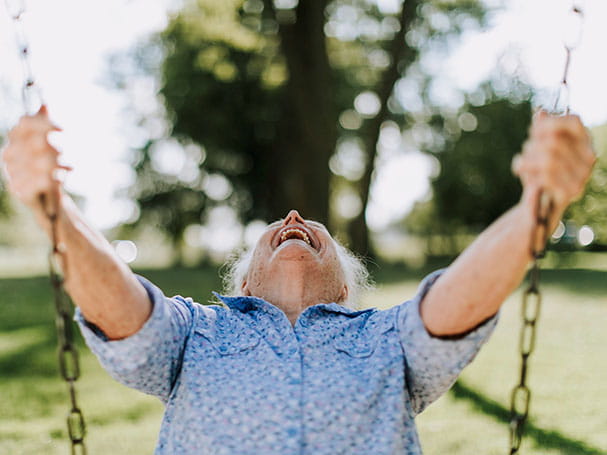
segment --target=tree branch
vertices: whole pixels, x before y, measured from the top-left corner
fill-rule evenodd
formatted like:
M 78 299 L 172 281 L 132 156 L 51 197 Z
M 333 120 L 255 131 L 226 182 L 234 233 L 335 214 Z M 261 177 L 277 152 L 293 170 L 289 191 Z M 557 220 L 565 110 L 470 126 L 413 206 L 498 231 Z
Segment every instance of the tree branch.
M 388 47 L 391 61 L 389 67 L 384 71 L 376 91 L 380 100 L 380 110 L 374 118 L 367 120 L 363 126 L 363 140 L 368 157 L 364 172 L 358 185 L 359 194 L 363 208 L 360 214 L 350 223 L 349 230 L 351 241 L 351 247 L 362 254 L 369 254 L 368 233 L 365 217 L 365 212 L 369 199 L 371 180 L 377 153 L 377 147 L 382 125 L 389 115 L 388 101 L 393 91 L 394 86 L 403 73 L 416 58 L 418 51 L 406 42 L 405 37 L 417 15 L 417 10 L 420 0 L 405 0 L 403 4 L 399 18 L 400 29 L 395 35 Z

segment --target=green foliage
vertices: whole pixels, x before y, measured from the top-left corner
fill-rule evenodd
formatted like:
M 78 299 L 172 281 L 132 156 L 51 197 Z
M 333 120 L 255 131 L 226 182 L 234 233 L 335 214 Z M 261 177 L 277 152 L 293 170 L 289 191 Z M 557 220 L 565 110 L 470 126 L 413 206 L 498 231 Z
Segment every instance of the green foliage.
M 430 102 L 428 87 L 432 78 L 418 61 L 419 55 L 448 51 L 448 43 L 464 30 L 484 24 L 488 11 L 481 1 L 474 0 L 409 2 L 410 15 L 384 10 L 374 3 L 357 0 L 340 0 L 298 3 L 297 7 L 278 9 L 272 1 L 250 0 L 191 0 L 171 18 L 168 27 L 133 59 L 149 73 L 159 75 L 159 93 L 168 122 L 170 136 L 185 145 L 196 144 L 204 150 L 204 159 L 188 164 L 188 178 L 165 172 L 154 165 L 154 143 L 165 141 L 157 131 L 150 133 L 151 139 L 136 158 L 138 181 L 130 194 L 139 202 L 142 216 L 134 225 L 152 222 L 178 244 L 188 224 L 204 222 L 205 214 L 215 205 L 230 205 L 245 221 L 253 218 L 274 219 L 296 206 L 307 217 L 328 222 L 330 188 L 335 178 L 328 169 L 329 160 L 342 140 L 359 139 L 363 149 L 359 155 L 365 171 L 361 178 L 341 182 L 360 196 L 364 208 L 356 222 L 365 224 L 364 213 L 374 164 L 375 146 L 381 125 L 386 120 L 394 120 L 407 129 L 427 118 L 437 107 Z M 393 92 L 394 83 L 402 79 L 413 79 L 426 106 L 419 112 L 411 112 Z M 356 112 L 352 102 L 363 90 L 377 93 L 385 108 L 374 119 Z M 229 194 L 219 200 L 208 191 L 208 175 L 222 175 L 230 184 Z M 199 203 L 180 218 L 181 197 L 190 199 L 193 194 L 201 198 Z M 342 113 L 349 115 L 350 123 L 338 121 Z M 126 76 L 117 85 L 126 86 Z M 358 230 L 366 238 L 366 229 Z M 157 189 L 150 182 L 158 182 Z
M 285 79 L 284 66 L 277 58 L 276 41 L 244 26 L 238 14 L 242 1 L 221 2 L 200 1 L 188 3 L 172 20 L 157 42 L 152 42 L 140 52 L 138 64 L 152 72 L 160 71 L 161 82 L 160 93 L 171 124 L 171 135 L 183 146 L 181 151 L 173 144 L 173 153 L 185 155 L 183 172 L 167 172 L 156 164 L 167 138 L 150 139 L 134 158 L 138 181 L 130 193 L 140 205 L 141 216 L 131 227 L 150 224 L 161 229 L 178 247 L 187 226 L 201 223 L 208 209 L 218 204 L 228 204 L 236 208 L 246 219 L 267 212 L 264 195 L 257 190 L 273 163 L 258 157 L 276 141 L 276 120 L 279 116 L 278 92 Z M 209 187 L 217 175 L 227 178 L 227 190 L 217 198 Z M 156 67 L 157 45 L 163 52 L 160 68 Z M 260 202 L 253 208 L 251 192 Z
M 4 182 L 0 179 L 0 219 L 5 218 L 9 216 L 11 212 L 10 208 L 8 192 L 4 186 Z
M 139 201 L 142 216 L 137 225 L 152 221 L 178 245 L 186 226 L 203 222 L 208 209 L 216 205 L 228 205 L 234 208 L 245 221 L 257 217 L 271 219 L 283 215 L 287 209 L 296 206 L 310 217 L 326 220 L 328 177 L 327 160 L 335 140 L 331 125 L 336 123 L 335 119 L 326 119 L 330 129 L 324 132 L 315 125 L 323 122 L 324 112 L 333 108 L 330 98 L 314 95 L 315 90 L 330 92 L 331 87 L 309 84 L 310 97 L 295 99 L 287 83 L 293 84 L 293 77 L 289 77 L 278 33 L 279 22 L 258 2 L 218 2 L 201 0 L 187 3 L 152 46 L 158 45 L 163 54 L 159 69 L 147 60 L 145 51 L 139 63 L 153 72 L 160 71 L 160 93 L 171 127 L 171 136 L 183 144 L 198 144 L 202 149 L 202 158 L 195 163 L 188 163 L 188 179 L 168 174 L 154 165 L 155 144 L 166 139 L 151 139 L 136 158 L 138 181 L 131 194 Z M 219 175 L 229 189 L 219 196 L 209 187 Z M 306 126 L 299 121 L 301 100 L 310 114 Z M 181 216 L 181 209 L 185 205 L 191 208 Z M 199 203 L 190 203 L 193 196 L 199 196 Z M 297 46 L 305 47 L 304 36 Z M 306 193 L 311 202 L 306 210 Z M 293 60 L 300 54 L 295 48 Z M 194 165 L 199 169 L 195 173 L 191 172 Z M 154 59 L 154 51 L 148 53 Z
M 442 131 L 446 140 L 443 146 L 429 151 L 436 157 L 440 170 L 432 182 L 433 199 L 417 204 L 405 223 L 410 232 L 422 235 L 437 234 L 447 236 L 480 231 L 487 226 L 517 202 L 521 193 L 521 184 L 511 171 L 511 159 L 521 151 L 531 119 L 531 104 L 527 101 L 515 103 L 491 94 L 485 104 L 479 106 L 467 105 L 453 117 L 438 117 L 434 119 L 435 127 Z
M 570 219 L 579 227 L 585 225 L 591 226 L 595 234 L 595 243 L 603 247 L 607 246 L 607 193 L 604 188 L 607 188 L 607 125 L 592 129 L 591 133 L 594 139 L 594 147 L 597 154 L 597 161 L 591 178 L 589 182 L 585 193 L 581 200 L 571 206 L 566 215 L 566 219 Z
M 8 217 L 11 213 L 9 201 L 9 197 L 8 192 L 5 186 L 6 184 L 3 179 L 2 175 L 0 175 L 0 219 Z M 0 149 L 4 143 L 4 138 L 0 135 Z
M 482 106 L 471 106 L 458 116 L 459 124 L 477 122 L 477 127 L 470 131 L 462 130 L 457 140 L 449 143 L 444 150 L 435 154 L 440 164 L 440 172 L 432 183 L 439 221 L 450 229 L 464 226 L 477 230 L 484 228 L 516 203 L 520 197 L 521 189 L 519 181 L 511 172 L 511 162 L 514 156 L 521 151 L 531 119 L 531 107 L 529 102 L 514 104 L 506 100 L 493 100 Z

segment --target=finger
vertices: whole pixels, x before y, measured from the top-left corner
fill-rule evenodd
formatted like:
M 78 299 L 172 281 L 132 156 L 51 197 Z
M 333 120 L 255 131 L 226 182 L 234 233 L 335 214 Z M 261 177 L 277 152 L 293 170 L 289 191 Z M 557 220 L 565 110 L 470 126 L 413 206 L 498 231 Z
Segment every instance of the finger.
M 55 131 L 60 132 L 64 130 L 59 126 L 50 120 L 47 107 L 46 105 L 42 105 L 37 115 L 39 115 L 44 119 L 42 120 L 46 121 L 49 127 L 50 131 Z
M 557 168 L 558 165 L 554 163 L 541 154 L 534 154 L 532 155 L 528 155 L 524 157 L 517 157 L 513 162 L 513 173 L 521 179 L 524 180 L 531 176 L 535 179 L 541 182 L 545 177 L 560 172 Z
M 524 153 L 534 153 L 539 151 L 546 152 L 560 159 L 568 159 L 586 166 L 592 167 L 596 161 L 596 156 L 594 153 L 590 139 L 585 130 L 583 135 L 574 135 L 571 130 L 559 128 L 553 128 L 552 131 L 540 136 L 536 135 L 532 136 L 525 144 Z M 575 121 L 570 127 L 574 129 L 577 128 Z M 532 148 L 527 147 L 532 143 Z
M 520 175 L 520 171 L 522 167 L 523 163 L 523 159 L 521 155 L 522 154 L 518 154 L 513 157 L 511 164 L 511 170 L 514 175 L 518 176 Z
M 50 144 L 45 135 L 41 134 L 34 134 L 27 138 L 13 139 L 13 142 L 9 143 L 4 150 L 3 159 L 6 164 L 25 162 L 42 158 L 46 156 L 50 156 L 57 160 L 60 153 L 54 146 Z
M 576 143 L 571 145 L 565 141 L 552 141 L 550 148 L 551 158 L 566 165 L 572 175 L 589 176 L 596 161 L 596 157 L 589 145 Z
M 546 109 L 540 108 L 535 112 L 533 117 L 533 121 L 537 121 L 540 122 L 544 119 L 550 117 L 550 115 Z
M 59 165 L 53 170 L 52 175 L 53 180 L 61 185 L 63 185 L 68 175 L 68 173 L 72 171 L 72 168 L 68 166 Z
M 576 115 L 569 115 L 565 116 L 545 116 L 542 121 L 538 123 L 536 128 L 533 131 L 533 135 L 539 138 L 552 135 L 555 135 L 565 140 L 568 140 L 573 143 L 587 144 L 591 144 L 591 138 L 589 133 L 581 121 L 580 117 Z
M 588 131 L 585 127 L 579 115 L 574 114 L 570 114 L 565 116 L 559 117 L 560 121 L 564 128 L 568 130 L 571 134 L 580 138 L 585 138 L 589 139 Z
M 31 206 L 35 204 L 40 194 L 45 194 L 53 191 L 53 188 L 59 184 L 48 174 L 45 178 L 38 178 L 25 185 L 20 180 L 19 176 L 13 180 L 10 180 L 9 191 L 25 204 Z
M 23 116 L 19 121 L 17 125 L 8 133 L 9 143 L 16 143 L 23 140 L 26 140 L 33 135 L 41 133 L 42 129 L 41 119 L 33 116 Z
M 23 135 L 27 135 L 39 133 L 46 134 L 52 131 L 62 131 L 62 129 L 51 121 L 49 117 L 47 108 L 44 104 L 35 115 L 22 116 L 18 124 L 14 129 L 15 133 Z
M 548 117 L 549 119 L 549 114 L 544 109 L 540 109 L 536 111 L 532 118 L 532 121 L 529 130 L 529 136 L 538 135 L 544 130 L 546 126 L 546 121 Z
M 597 154 L 595 150 L 593 142 L 591 136 L 590 139 L 585 145 L 583 145 L 580 149 L 578 154 L 579 158 L 592 167 L 596 164 L 597 160 Z
M 563 142 L 552 140 L 545 140 L 541 141 L 529 141 L 525 147 L 525 155 L 517 164 L 517 170 L 519 174 L 532 170 L 548 177 L 561 175 L 561 174 L 570 176 L 574 179 L 581 180 L 585 180 L 590 173 L 592 167 L 590 163 L 585 163 L 578 158 L 569 147 L 565 146 Z
M 529 165 L 529 168 L 524 170 L 524 177 L 526 181 L 532 180 L 543 187 L 548 192 L 555 195 L 556 202 L 560 205 L 566 205 L 580 196 L 583 192 L 586 183 L 590 175 L 588 171 L 578 165 L 573 165 L 564 161 L 558 162 L 551 162 L 547 165 L 534 163 Z

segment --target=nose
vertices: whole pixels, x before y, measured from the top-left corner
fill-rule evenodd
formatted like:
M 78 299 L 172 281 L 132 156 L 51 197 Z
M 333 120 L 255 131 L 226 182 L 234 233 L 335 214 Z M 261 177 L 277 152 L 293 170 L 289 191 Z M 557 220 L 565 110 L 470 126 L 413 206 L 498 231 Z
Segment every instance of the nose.
M 285 226 L 289 224 L 299 223 L 300 224 L 305 224 L 305 221 L 301 216 L 297 210 L 290 210 L 286 217 L 284 218 L 283 222 L 283 226 Z

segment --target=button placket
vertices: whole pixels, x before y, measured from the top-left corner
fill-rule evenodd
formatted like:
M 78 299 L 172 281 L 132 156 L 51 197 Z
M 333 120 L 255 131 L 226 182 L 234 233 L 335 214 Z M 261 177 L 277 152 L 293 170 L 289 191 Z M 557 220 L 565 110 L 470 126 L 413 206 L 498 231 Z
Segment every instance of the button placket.
M 279 315 L 273 308 L 261 307 L 248 314 L 249 323 L 252 327 L 267 343 L 276 354 L 281 357 L 288 355 L 293 351 L 293 347 L 296 342 L 295 335 L 286 316 L 281 311 Z
M 293 448 L 301 446 L 303 431 L 301 417 L 303 410 L 302 406 L 303 369 L 301 355 L 301 349 L 298 347 L 294 349 L 288 349 L 288 353 L 284 359 L 284 367 L 286 370 L 286 376 L 290 391 L 290 399 L 285 403 L 292 411 L 291 417 L 286 424 L 284 431 L 288 437 L 288 445 Z M 293 342 L 297 344 L 297 340 L 293 331 Z

